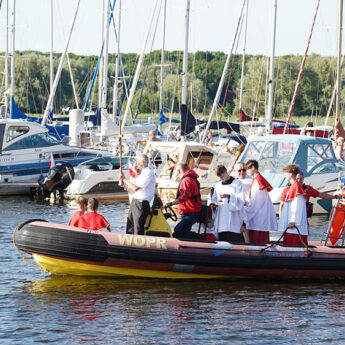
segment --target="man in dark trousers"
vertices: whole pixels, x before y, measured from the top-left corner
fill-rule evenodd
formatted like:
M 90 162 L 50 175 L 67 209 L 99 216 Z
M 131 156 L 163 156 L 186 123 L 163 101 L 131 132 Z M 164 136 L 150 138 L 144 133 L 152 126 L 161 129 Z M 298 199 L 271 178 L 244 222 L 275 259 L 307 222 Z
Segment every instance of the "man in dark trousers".
M 180 181 L 177 192 L 176 199 L 172 202 L 165 204 L 166 207 L 170 207 L 174 205 L 178 205 L 178 212 L 181 216 L 181 221 L 175 226 L 174 231 L 174 235 L 177 235 L 177 237 L 182 234 L 188 233 L 191 231 L 192 225 L 196 223 L 199 217 L 202 206 L 200 191 L 200 185 L 197 179 L 199 177 L 197 173 L 193 170 L 189 169 L 187 163 L 178 163 L 177 170 L 180 176 Z
M 136 156 L 136 167 L 140 170 L 140 174 L 134 179 L 126 179 L 124 175 L 120 176 L 120 185 L 132 195 L 132 199 L 127 219 L 127 226 L 126 233 L 144 235 L 145 231 L 145 222 L 150 210 L 150 203 L 154 196 L 155 188 L 155 176 L 153 171 L 148 166 L 149 161 L 147 156 L 141 153 Z

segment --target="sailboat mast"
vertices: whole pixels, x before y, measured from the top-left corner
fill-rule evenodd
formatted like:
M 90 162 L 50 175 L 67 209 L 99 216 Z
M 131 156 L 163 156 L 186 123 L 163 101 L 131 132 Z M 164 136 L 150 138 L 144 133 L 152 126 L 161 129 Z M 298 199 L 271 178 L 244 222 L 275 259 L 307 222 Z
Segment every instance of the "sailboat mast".
M 117 40 L 117 52 L 115 70 L 115 75 L 113 93 L 113 120 L 114 122 L 118 113 L 119 102 L 118 101 L 118 87 L 119 75 L 120 55 L 120 37 L 121 19 L 121 15 L 122 7 L 121 0 L 118 0 L 118 12 L 119 10 L 118 19 Z
M 204 142 L 211 124 L 212 119 L 217 109 L 219 101 L 224 84 L 226 75 L 230 64 L 230 60 L 232 55 L 236 40 L 239 30 L 240 26 L 243 16 L 246 0 L 243 0 L 237 25 L 234 35 L 230 50 L 229 51 L 227 57 L 226 62 L 224 66 L 223 71 L 218 87 L 217 91 L 209 117 L 201 142 Z
M 152 10 L 144 40 L 141 52 L 132 84 L 126 106 L 125 112 L 123 118 L 122 125 L 122 129 L 125 129 L 124 128 L 128 114 L 130 110 L 131 103 L 133 99 L 138 80 L 139 79 L 140 71 L 144 59 L 144 55 L 146 46 L 151 29 L 158 2 L 158 0 L 155 0 L 153 4 Z
M 275 53 L 275 49 L 276 31 L 276 27 L 277 5 L 277 0 L 273 0 L 273 12 L 272 27 L 271 50 L 270 64 L 269 81 L 269 93 L 268 102 L 267 113 L 266 128 L 266 132 L 269 133 L 272 131 L 273 107 L 273 102 L 274 80 L 274 75 Z
M 163 88 L 164 72 L 165 52 L 165 40 L 166 20 L 166 0 L 163 0 L 164 5 L 163 7 L 163 11 L 162 30 L 162 40 L 161 59 L 161 69 L 160 88 L 160 96 L 159 107 L 160 111 L 163 111 Z
M 11 34 L 11 85 L 10 96 L 11 100 L 10 107 L 10 113 L 12 116 L 14 98 L 15 88 L 15 4 L 16 4 L 15 0 L 12 0 L 11 19 L 12 17 Z
M 338 47 L 337 68 L 337 82 L 336 103 L 336 118 L 339 118 L 340 114 L 340 110 L 341 82 L 341 66 L 342 46 L 342 32 L 343 12 L 343 0 L 340 0 L 339 7 L 339 13 L 338 34 Z
M 76 8 L 74 14 L 70 30 L 65 45 L 64 51 L 61 57 L 54 81 L 52 91 L 49 96 L 42 121 L 42 125 L 46 124 L 55 95 L 57 87 L 61 74 L 63 65 L 65 61 L 66 56 L 73 29 L 76 19 L 79 8 L 80 2 L 80 0 L 77 0 Z
M 245 16 L 245 25 L 244 42 L 242 60 L 241 80 L 240 85 L 240 92 L 239 109 L 242 109 L 243 97 L 243 88 L 244 78 L 245 64 L 246 46 L 247 27 L 248 15 L 248 6 L 249 0 L 247 0 Z
M 102 109 L 106 109 L 107 96 L 107 91 L 108 65 L 108 61 L 109 41 L 109 26 L 110 22 L 108 18 L 109 18 L 110 12 L 110 5 L 109 1 L 107 1 L 105 17 L 106 18 L 105 23 L 105 43 L 103 55 L 103 59 L 104 63 L 103 68 L 103 72 L 102 93 L 102 98 L 101 107 Z
M 102 86 L 103 78 L 103 57 L 101 57 L 99 64 L 99 72 L 98 77 L 99 81 L 98 98 L 99 98 L 98 105 L 100 109 L 102 106 L 102 94 L 103 84 Z M 105 1 L 109 1 L 107 0 L 102 0 L 102 4 L 101 21 L 101 46 L 103 46 L 104 38 L 104 27 L 105 7 Z M 103 55 L 104 57 L 104 53 L 103 51 Z
M 54 79 L 54 73 L 53 54 L 53 0 L 50 0 L 50 92 L 52 92 Z
M 186 105 L 187 103 L 187 87 L 188 59 L 188 48 L 189 30 L 189 26 L 190 6 L 190 0 L 187 0 L 186 4 L 185 21 L 185 44 L 184 48 L 183 69 L 182 90 L 182 94 L 181 103 Z
M 6 35 L 6 43 L 5 62 L 5 90 L 6 94 L 5 97 L 5 102 L 6 112 L 5 117 L 7 117 L 8 109 L 8 96 L 9 78 L 8 63 L 9 39 L 9 0 L 7 0 L 6 3 L 6 31 L 5 29 Z

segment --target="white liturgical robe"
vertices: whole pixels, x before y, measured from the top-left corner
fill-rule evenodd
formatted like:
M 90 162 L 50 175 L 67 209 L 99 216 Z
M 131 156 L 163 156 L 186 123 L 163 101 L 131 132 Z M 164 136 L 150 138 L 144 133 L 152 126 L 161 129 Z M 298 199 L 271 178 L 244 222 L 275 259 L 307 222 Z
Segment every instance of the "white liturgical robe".
M 211 203 L 218 205 L 214 222 L 215 226 L 217 232 L 223 232 L 228 231 L 236 233 L 240 233 L 240 229 L 242 225 L 243 221 L 242 213 L 241 211 L 244 205 L 244 196 L 242 187 L 242 183 L 238 179 L 234 179 L 231 184 L 223 184 L 220 180 L 215 186 L 213 195 L 211 199 Z M 228 194 L 231 196 L 228 198 L 222 198 L 219 196 L 223 194 Z
M 308 235 L 308 227 L 306 211 L 306 198 L 302 195 L 298 195 L 291 200 L 284 202 L 281 214 L 279 221 L 279 231 L 285 231 L 288 226 L 289 222 L 294 222 L 299 230 L 301 235 Z M 297 228 L 290 228 L 287 232 L 289 233 L 298 234 Z
M 250 198 L 247 205 L 245 209 L 245 217 L 246 227 L 248 230 L 267 231 L 277 231 L 277 220 L 273 205 L 269 194 L 266 189 L 260 189 L 258 182 L 254 179 L 251 189 Z

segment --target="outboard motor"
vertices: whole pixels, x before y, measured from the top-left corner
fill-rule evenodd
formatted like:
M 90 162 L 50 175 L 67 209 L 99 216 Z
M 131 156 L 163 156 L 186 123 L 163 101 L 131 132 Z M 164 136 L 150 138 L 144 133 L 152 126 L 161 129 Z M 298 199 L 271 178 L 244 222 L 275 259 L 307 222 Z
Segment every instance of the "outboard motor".
M 74 178 L 75 174 L 73 167 L 70 163 L 66 162 L 60 162 L 53 167 L 49 170 L 47 175 L 41 183 L 40 181 L 40 186 L 38 191 L 35 192 L 37 196 L 45 197 L 49 197 L 51 193 L 54 193 L 54 198 L 55 200 L 58 191 L 60 199 L 64 199 L 64 190 L 67 188 Z

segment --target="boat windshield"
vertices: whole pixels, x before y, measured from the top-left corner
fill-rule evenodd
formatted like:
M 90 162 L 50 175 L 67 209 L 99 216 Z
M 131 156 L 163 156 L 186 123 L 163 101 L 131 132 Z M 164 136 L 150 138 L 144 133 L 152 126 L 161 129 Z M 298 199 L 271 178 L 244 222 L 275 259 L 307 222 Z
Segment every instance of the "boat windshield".
M 247 144 L 245 152 L 241 160 L 244 162 L 253 159 L 258 161 L 260 170 L 272 173 L 282 173 L 282 169 L 291 162 L 295 153 L 297 145 L 293 142 L 263 141 L 252 141 Z
M 317 143 L 313 144 L 309 144 L 308 147 L 308 156 L 307 169 L 309 173 L 314 167 L 318 165 L 322 162 L 326 160 L 331 160 L 334 158 L 332 152 L 331 144 L 329 143 Z
M 60 143 L 57 140 L 52 137 L 51 137 L 46 133 L 40 133 L 38 134 L 26 137 L 6 147 L 5 150 L 14 150 L 29 149 L 41 147 L 47 147 L 57 145 Z

